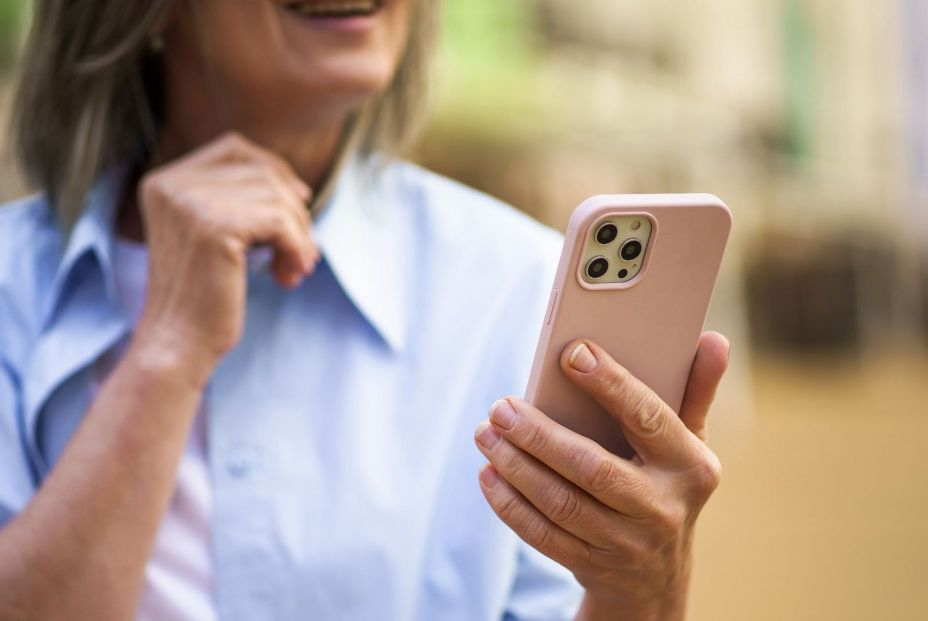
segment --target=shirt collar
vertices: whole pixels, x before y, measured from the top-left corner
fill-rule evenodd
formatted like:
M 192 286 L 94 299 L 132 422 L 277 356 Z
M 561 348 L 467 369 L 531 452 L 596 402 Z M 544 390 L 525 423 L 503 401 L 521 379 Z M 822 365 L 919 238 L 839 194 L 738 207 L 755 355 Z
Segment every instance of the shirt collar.
M 344 292 L 359 311 L 376 330 L 393 351 L 400 352 L 406 347 L 407 335 L 408 266 L 410 247 L 405 228 L 401 226 L 403 214 L 382 170 L 383 163 L 375 160 L 365 161 L 355 159 L 346 165 L 338 179 L 332 196 L 323 209 L 314 225 L 314 238 L 324 258 Z
M 62 298 L 70 274 L 80 259 L 88 253 L 92 253 L 101 272 L 105 291 L 109 301 L 115 300 L 115 285 L 112 268 L 113 230 L 114 219 L 120 193 L 127 171 L 126 167 L 118 166 L 111 168 L 98 178 L 88 195 L 81 215 L 74 225 L 70 233 L 53 281 L 50 302 L 45 312 L 43 325 L 47 325 L 53 318 Z
M 394 351 L 403 351 L 406 342 L 405 302 L 408 296 L 405 263 L 408 249 L 403 241 L 395 200 L 389 192 L 383 191 L 383 175 L 379 174 L 380 163 L 351 160 L 339 176 L 332 196 L 323 208 L 314 227 L 314 237 L 325 259 L 347 297 Z M 112 264 L 115 212 L 127 171 L 125 167 L 113 167 L 98 179 L 88 196 L 83 212 L 71 232 L 54 280 L 51 302 L 45 316 L 45 326 L 51 320 L 59 304 L 70 273 L 81 258 L 89 252 L 94 254 L 103 278 L 105 291 L 110 301 L 115 300 L 115 285 Z

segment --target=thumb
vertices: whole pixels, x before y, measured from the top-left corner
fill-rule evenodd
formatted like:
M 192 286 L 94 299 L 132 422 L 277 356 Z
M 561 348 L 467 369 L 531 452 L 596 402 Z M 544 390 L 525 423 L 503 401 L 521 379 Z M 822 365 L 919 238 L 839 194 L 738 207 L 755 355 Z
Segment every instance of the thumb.
M 690 373 L 679 416 L 689 430 L 703 441 L 707 441 L 707 417 L 717 389 L 729 363 L 730 345 L 725 337 L 715 332 L 705 332 L 700 338 L 695 358 Z

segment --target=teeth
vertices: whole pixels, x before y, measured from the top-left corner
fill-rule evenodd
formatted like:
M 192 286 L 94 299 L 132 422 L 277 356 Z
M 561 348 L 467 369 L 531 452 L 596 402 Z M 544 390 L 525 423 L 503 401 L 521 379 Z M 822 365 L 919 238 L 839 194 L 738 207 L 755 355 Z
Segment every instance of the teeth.
M 290 10 L 311 17 L 348 17 L 372 14 L 380 7 L 380 0 L 303 0 L 303 1 L 291 4 L 286 7 Z

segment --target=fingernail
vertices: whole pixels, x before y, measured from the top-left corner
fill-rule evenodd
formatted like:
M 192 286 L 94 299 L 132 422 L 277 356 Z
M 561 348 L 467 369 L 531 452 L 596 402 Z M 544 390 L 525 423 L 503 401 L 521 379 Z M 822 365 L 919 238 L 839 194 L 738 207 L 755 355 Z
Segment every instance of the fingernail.
M 597 361 L 589 348 L 584 342 L 577 345 L 571 354 L 569 360 L 570 366 L 581 373 L 589 373 L 596 369 Z
M 499 481 L 499 476 L 495 469 L 491 465 L 487 464 L 481 469 L 479 477 L 484 486 L 491 488 L 495 487 Z
M 517 413 L 508 400 L 504 399 L 500 399 L 491 406 L 491 414 L 490 418 L 495 424 L 504 429 L 509 430 L 516 424 L 518 417 Z
M 500 434 L 498 433 L 488 421 L 483 421 L 478 427 L 475 434 L 477 440 L 480 445 L 487 449 L 492 449 L 497 445 L 501 438 Z
M 304 273 L 308 273 L 312 271 L 315 267 L 319 259 L 318 251 L 314 247 L 305 253 L 304 260 Z

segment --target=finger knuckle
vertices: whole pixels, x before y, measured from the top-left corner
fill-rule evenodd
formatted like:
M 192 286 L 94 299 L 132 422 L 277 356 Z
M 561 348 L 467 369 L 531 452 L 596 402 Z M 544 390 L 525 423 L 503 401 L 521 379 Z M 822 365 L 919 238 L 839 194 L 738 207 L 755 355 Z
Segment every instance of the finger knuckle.
M 527 520 L 522 530 L 522 536 L 528 544 L 538 549 L 543 550 L 548 548 L 551 541 L 552 532 L 545 521 L 535 516 Z
M 244 148 L 249 144 L 245 137 L 239 132 L 235 130 L 229 130 L 224 133 L 220 139 L 220 142 L 226 146 L 232 148 Z
M 519 498 L 511 493 L 507 493 L 502 497 L 495 501 L 496 512 L 501 519 L 508 524 L 514 523 L 518 517 L 521 509 Z
M 280 196 L 286 186 L 286 181 L 283 176 L 281 169 L 275 155 L 270 152 L 264 150 L 260 147 L 255 147 L 255 153 L 256 161 L 263 179 L 269 182 L 274 191 L 275 196 Z
M 689 479 L 693 488 L 699 493 L 707 497 L 713 493 L 721 483 L 722 473 L 722 466 L 720 461 L 716 455 L 707 449 L 705 454 L 688 472 Z
M 268 161 L 272 166 L 276 172 L 280 171 L 291 172 L 292 168 L 287 160 L 279 154 L 273 151 L 266 150 L 264 151 Z
M 237 132 L 233 132 L 228 137 L 224 147 L 234 160 L 242 162 L 255 162 L 260 160 L 261 156 L 261 148 L 242 134 Z
M 550 509 L 549 515 L 555 522 L 567 526 L 576 524 L 582 519 L 582 502 L 579 494 L 576 490 L 566 486 L 558 485 L 550 493 L 551 499 L 549 503 Z
M 524 457 L 516 451 L 510 450 L 501 451 L 502 455 L 497 458 L 499 467 L 502 471 L 506 472 L 508 477 L 519 478 L 526 464 Z
M 594 493 L 603 493 L 612 489 L 618 477 L 617 467 L 613 460 L 607 456 L 601 455 L 594 455 L 581 459 L 579 471 L 580 482 L 583 487 Z
M 651 436 L 659 434 L 662 431 L 667 418 L 664 403 L 654 394 L 649 391 L 643 391 L 636 399 L 632 408 L 632 412 L 635 423 L 642 434 Z
M 604 392 L 614 398 L 620 398 L 628 391 L 631 378 L 631 374 L 625 369 L 618 365 L 614 364 L 610 366 L 610 371 L 604 380 Z
M 161 177 L 158 172 L 152 171 L 143 175 L 139 181 L 138 187 L 139 194 L 143 199 L 144 203 L 146 198 L 159 196 L 161 192 Z
M 165 204 L 169 205 L 173 202 L 171 199 L 173 194 L 170 174 L 162 170 L 156 170 L 145 174 L 140 180 L 138 186 L 138 196 L 140 203 L 140 207 L 144 213 L 156 209 L 162 209 Z
M 274 195 L 280 196 L 285 194 L 283 187 L 280 182 L 280 170 L 279 165 L 273 156 L 263 156 L 258 166 L 260 170 L 260 174 L 271 184 L 274 189 Z
M 520 435 L 524 448 L 531 453 L 536 454 L 544 452 L 548 447 L 550 440 L 550 433 L 543 426 L 530 421 L 528 424 L 522 426 Z
M 289 226 L 289 219 L 286 213 L 281 209 L 269 208 L 265 216 L 268 226 L 277 231 L 286 231 Z

